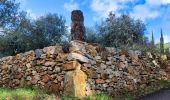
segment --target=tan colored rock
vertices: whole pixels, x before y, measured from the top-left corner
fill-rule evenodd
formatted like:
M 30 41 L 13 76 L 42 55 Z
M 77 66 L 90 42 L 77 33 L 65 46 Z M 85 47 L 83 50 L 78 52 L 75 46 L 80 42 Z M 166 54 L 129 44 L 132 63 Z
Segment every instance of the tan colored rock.
M 37 65 L 43 65 L 45 62 L 45 60 L 35 60 L 37 61 Z
M 160 74 L 159 80 L 168 80 L 168 76 L 166 72 L 162 70 L 161 69 Z
M 21 79 L 23 76 L 23 74 L 21 73 L 16 75 L 15 76 L 16 79 Z
M 54 67 L 56 64 L 56 62 L 52 62 L 48 61 L 47 63 L 46 61 L 44 65 L 46 66 L 50 66 Z
M 46 83 L 47 82 L 50 80 L 50 76 L 47 74 L 42 77 L 42 82 Z
M 66 53 L 58 53 L 57 60 L 58 61 L 62 61 L 67 59 L 68 54 Z
M 118 77 L 114 76 L 113 78 L 112 76 L 112 81 L 115 82 L 119 81 L 118 80 Z
M 28 68 L 31 68 L 32 67 L 30 63 L 26 64 L 27 69 Z
M 105 80 L 101 79 L 96 79 L 96 84 L 101 84 L 105 83 Z
M 80 54 L 76 53 L 70 53 L 67 58 L 69 60 L 76 60 L 74 59 L 81 61 L 79 62 L 88 63 L 89 61 L 90 60 L 86 57 Z
M 65 70 L 71 70 L 80 69 L 81 65 L 79 62 L 75 61 L 71 61 L 67 63 L 62 65 L 62 69 Z
M 6 65 L 2 65 L 1 68 L 3 70 L 7 70 L 8 68 L 8 66 Z
M 160 61 L 167 61 L 167 55 L 161 55 L 160 57 Z
M 125 55 L 121 55 L 120 58 L 121 61 L 124 62 L 125 62 Z
M 62 77 L 58 75 L 56 75 L 56 79 L 60 82 L 62 81 Z
M 82 67 L 82 71 L 83 71 L 87 74 L 88 78 L 93 78 L 91 79 L 98 78 L 97 76 L 97 72 L 93 70 L 89 69 L 86 67 Z
M 43 52 L 48 55 L 52 55 L 56 54 L 60 52 L 62 52 L 62 46 L 58 44 L 55 46 L 51 46 L 43 48 Z
M 26 84 L 27 85 L 29 86 L 33 84 L 32 83 L 31 81 L 27 81 Z
M 85 97 L 86 93 L 86 81 L 87 77 L 85 73 L 83 71 L 79 70 L 74 70 L 76 71 L 71 71 L 67 72 L 67 73 L 64 79 L 64 86 L 65 84 L 64 89 L 64 94 L 65 96 L 74 97 L 78 97 L 80 98 Z
M 83 53 L 85 53 L 86 52 L 85 45 L 87 45 L 87 43 L 77 40 L 74 40 L 70 42 L 70 49 L 69 47 L 70 52 L 74 52 L 79 51 Z
M 86 48 L 87 52 L 92 56 L 94 57 L 98 55 L 97 54 L 96 47 L 95 47 L 91 45 L 87 45 Z
M 60 86 L 57 84 L 52 84 L 49 89 L 50 92 L 54 93 L 58 93 L 60 90 Z
M 109 75 L 104 73 L 102 73 L 101 76 L 101 78 L 105 80 L 109 78 Z

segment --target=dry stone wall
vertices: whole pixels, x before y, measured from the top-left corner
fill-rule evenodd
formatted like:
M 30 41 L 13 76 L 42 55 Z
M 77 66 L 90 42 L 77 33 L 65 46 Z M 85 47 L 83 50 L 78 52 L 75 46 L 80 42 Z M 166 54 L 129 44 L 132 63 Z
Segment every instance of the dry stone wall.
M 12 88 L 20 86 L 39 86 L 45 88 L 54 93 L 59 94 L 64 94 L 68 96 L 75 96 L 82 97 L 86 95 L 90 95 L 94 93 L 99 93 L 106 92 L 110 94 L 120 94 L 126 91 L 132 91 L 140 87 L 145 87 L 150 84 L 159 80 L 167 80 L 170 76 L 167 74 L 170 70 L 170 63 L 165 60 L 169 59 L 165 56 L 160 57 L 147 52 L 146 56 L 139 51 L 134 51 L 116 50 L 115 48 L 111 48 L 107 47 L 105 48 L 97 44 L 89 44 L 85 42 L 77 41 L 70 41 L 69 48 L 69 53 L 64 53 L 62 46 L 58 44 L 55 46 L 45 47 L 45 48 L 18 54 L 14 56 L 5 57 L 0 59 L 0 86 L 3 87 L 12 87 Z M 160 62 L 160 58 L 167 62 L 166 64 Z

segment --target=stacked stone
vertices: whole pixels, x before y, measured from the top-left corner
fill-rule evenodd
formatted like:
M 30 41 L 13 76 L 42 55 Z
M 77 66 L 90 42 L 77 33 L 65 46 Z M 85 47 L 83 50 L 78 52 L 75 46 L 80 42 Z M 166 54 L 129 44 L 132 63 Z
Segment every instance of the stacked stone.
M 83 12 L 79 10 L 74 10 L 73 12 L 72 10 L 71 17 L 71 22 L 72 20 L 71 27 L 71 39 L 74 40 L 78 40 L 85 41 L 85 34 L 84 19 Z
M 167 69 L 170 69 L 170 65 L 167 58 L 163 55 L 164 56 L 159 56 L 149 53 L 145 55 L 138 51 L 133 51 L 117 50 L 114 48 L 105 48 L 97 44 L 89 44 L 85 42 L 75 40 L 70 42 L 69 47 L 69 53 L 64 53 L 62 46 L 58 44 L 55 46 L 46 47 L 42 49 L 38 49 L 34 51 L 30 51 L 25 53 L 21 53 L 14 56 L 5 57 L 0 59 L 0 86 L 7 87 L 29 86 L 32 85 L 43 87 L 57 94 L 64 94 L 68 95 L 72 93 L 71 95 L 84 97 L 82 96 L 89 95 L 95 93 L 99 93 L 106 92 L 112 94 L 112 93 L 116 94 L 120 94 L 126 91 L 132 91 L 140 87 L 145 87 L 149 84 L 151 84 L 159 80 L 167 80 L 169 76 Z M 160 67 L 163 65 L 165 66 L 164 68 Z M 75 92 L 80 90 L 82 92 Z M 169 63 L 163 63 L 167 61 Z

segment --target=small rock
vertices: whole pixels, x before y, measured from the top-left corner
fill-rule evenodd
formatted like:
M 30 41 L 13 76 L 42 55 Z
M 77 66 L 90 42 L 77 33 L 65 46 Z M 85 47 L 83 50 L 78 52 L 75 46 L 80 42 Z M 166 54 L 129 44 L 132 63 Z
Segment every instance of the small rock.
M 101 60 L 101 56 L 96 56 L 95 59 L 97 60 Z
M 67 63 L 62 65 L 62 69 L 66 71 L 67 70 L 71 70 L 80 69 L 81 65 L 79 62 L 75 61 L 71 61 Z
M 71 41 L 70 44 L 70 49 L 69 47 L 70 51 L 70 52 L 81 51 L 82 53 L 86 53 L 86 51 L 85 47 L 86 43 L 81 41 L 75 40 L 73 41 Z
M 54 67 L 56 64 L 56 62 L 52 62 L 48 61 L 47 63 L 46 61 L 44 65 L 46 66 L 50 66 Z
M 32 75 L 35 75 L 37 72 L 36 71 L 32 71 Z
M 108 65 L 112 65 L 112 62 L 111 61 L 107 61 L 106 64 Z
M 42 49 L 37 49 L 36 48 L 35 53 L 36 58 L 40 58 L 43 53 Z
M 26 65 L 27 68 L 31 68 L 31 64 L 29 63 L 27 64 Z
M 56 66 L 53 71 L 54 72 L 60 73 L 59 72 L 61 71 L 60 67 Z
M 107 67 L 105 64 L 101 63 L 100 66 L 102 69 L 106 69 Z
M 102 84 L 106 82 L 102 79 L 96 79 L 96 83 L 98 84 Z
M 72 60 L 76 59 L 80 61 L 80 62 L 87 63 L 89 62 L 89 59 L 86 57 L 80 54 L 76 53 L 70 53 L 67 58 L 68 60 Z
M 32 80 L 32 77 L 31 76 L 27 76 L 26 79 L 26 80 L 30 80 L 28 81 Z
M 86 73 L 88 77 L 92 79 L 97 78 L 99 78 L 97 76 L 97 72 L 87 68 L 88 67 L 82 67 L 82 71 L 84 71 Z
M 42 77 L 42 82 L 46 83 L 47 82 L 50 80 L 50 76 L 47 74 Z

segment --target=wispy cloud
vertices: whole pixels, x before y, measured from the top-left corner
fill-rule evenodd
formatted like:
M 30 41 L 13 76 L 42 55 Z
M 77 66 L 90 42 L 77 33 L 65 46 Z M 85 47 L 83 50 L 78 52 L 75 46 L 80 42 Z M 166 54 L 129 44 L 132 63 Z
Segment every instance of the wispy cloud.
M 70 2 L 68 2 L 64 3 L 64 7 L 67 11 L 71 12 L 70 11 L 74 10 L 79 9 L 79 4 L 75 2 L 73 1 L 75 0 L 70 0 Z
M 92 0 L 91 7 L 92 11 L 93 11 L 97 14 L 94 18 L 95 20 L 107 17 L 107 16 L 109 13 L 111 11 L 117 14 L 118 16 L 119 14 L 119 10 L 126 9 L 127 9 L 128 6 L 127 5 L 128 3 L 132 3 L 137 1 L 139 0 Z
M 162 13 L 160 12 L 162 11 L 161 6 L 164 5 L 168 5 L 170 4 L 170 0 L 145 0 L 145 2 L 141 4 L 140 2 L 139 4 L 137 2 L 141 1 L 139 0 L 92 0 L 91 7 L 92 11 L 96 12 L 96 16 L 95 17 L 99 19 L 107 17 L 108 13 L 111 11 L 118 15 L 121 13 L 120 10 L 129 10 L 128 12 L 129 12 L 131 16 L 132 14 L 132 17 L 137 18 L 139 18 L 143 20 L 144 22 L 147 19 L 153 19 L 158 17 L 161 16 Z M 135 4 L 136 5 L 132 6 L 128 5 L 131 4 Z M 136 4 L 134 3 L 136 3 L 138 4 Z M 128 9 L 132 9 L 130 10 Z
M 29 9 L 25 12 L 27 12 L 27 16 L 31 18 L 32 19 L 37 19 L 38 16 L 34 13 L 33 13 L 31 9 Z
M 16 0 L 16 2 L 19 2 L 22 9 L 25 5 L 26 7 L 27 1 L 27 0 Z
M 141 19 L 141 20 L 145 21 L 147 19 L 153 19 L 159 16 L 160 15 L 159 11 L 151 9 L 148 5 L 144 4 L 145 5 L 137 5 L 134 7 L 132 12 L 130 13 L 132 17 Z

